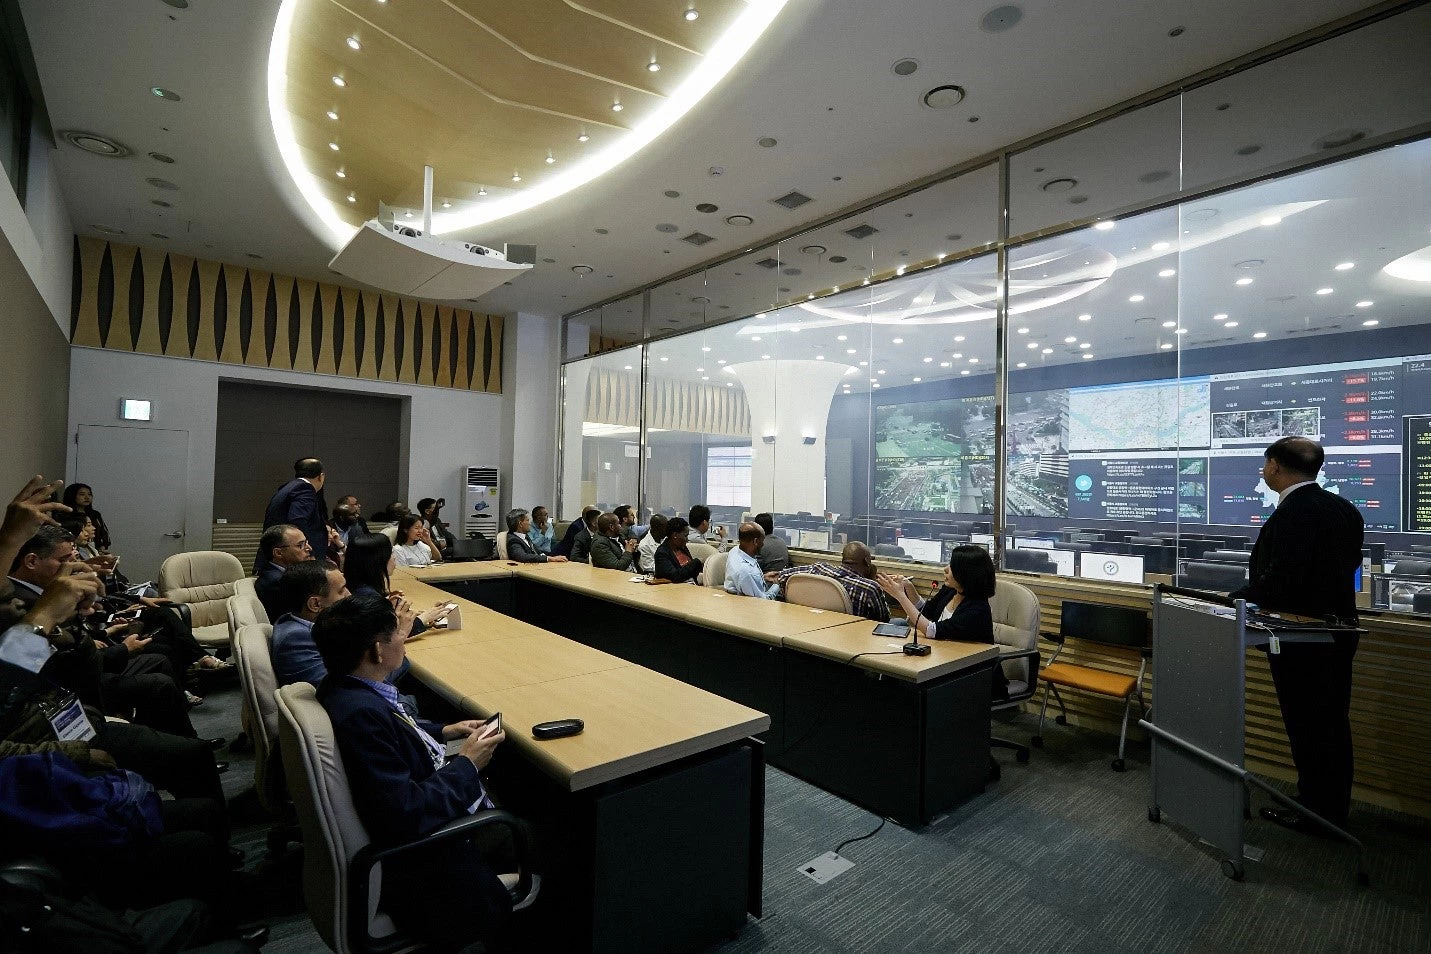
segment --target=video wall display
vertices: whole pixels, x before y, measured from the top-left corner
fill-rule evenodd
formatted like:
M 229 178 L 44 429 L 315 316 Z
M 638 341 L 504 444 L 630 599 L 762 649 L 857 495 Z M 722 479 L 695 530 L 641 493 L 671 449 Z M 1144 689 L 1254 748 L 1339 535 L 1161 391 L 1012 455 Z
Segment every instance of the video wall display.
M 1007 501 L 1010 515 L 1095 521 L 1180 522 L 1261 526 L 1278 500 L 1261 476 L 1264 447 L 1284 436 L 1307 436 L 1323 444 L 1327 459 L 1317 482 L 1357 505 L 1371 531 L 1431 532 L 1431 357 L 1417 356 L 1010 394 L 1008 413 Z M 979 397 L 877 407 L 876 508 L 987 514 L 992 497 L 992 398 Z

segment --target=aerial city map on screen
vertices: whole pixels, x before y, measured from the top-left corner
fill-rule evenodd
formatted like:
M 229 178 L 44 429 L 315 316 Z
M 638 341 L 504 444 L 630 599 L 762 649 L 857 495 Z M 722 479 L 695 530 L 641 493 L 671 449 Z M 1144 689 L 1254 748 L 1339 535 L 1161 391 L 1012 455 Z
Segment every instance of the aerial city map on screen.
M 1328 454 L 1319 483 L 1359 506 L 1369 530 L 1431 532 L 1431 357 L 1372 360 L 1199 377 L 1010 394 L 1008 413 L 1008 508 L 1011 515 L 1091 520 L 1192 521 L 1224 525 L 1261 525 L 1277 499 L 1260 477 L 1263 449 L 1279 437 L 1297 435 L 1319 439 Z M 971 397 L 876 407 L 876 508 L 887 510 L 991 514 L 993 502 L 993 397 Z

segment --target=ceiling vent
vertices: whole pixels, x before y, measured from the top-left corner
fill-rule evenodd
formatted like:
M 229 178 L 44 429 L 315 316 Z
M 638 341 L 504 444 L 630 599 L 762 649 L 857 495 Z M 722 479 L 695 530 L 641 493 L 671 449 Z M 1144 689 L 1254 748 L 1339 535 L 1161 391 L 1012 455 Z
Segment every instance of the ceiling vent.
M 60 135 L 65 141 L 78 148 L 95 155 L 111 158 L 122 158 L 132 154 L 130 149 L 114 139 L 90 132 L 79 130 L 65 130 Z
M 797 191 L 792 191 L 782 196 L 771 200 L 773 203 L 792 210 L 796 209 L 812 201 L 810 197 L 803 194 Z
M 1323 334 L 1327 332 L 1340 330 L 1342 326 L 1339 324 L 1330 324 L 1322 326 L 1296 329 L 1298 328 L 1290 329 L 1285 334 L 1292 335 Z
M 856 240 L 861 240 L 878 233 L 878 229 L 868 224 L 861 224 L 861 225 L 845 230 L 845 234 Z
M 773 270 L 779 267 L 779 262 L 776 258 L 768 257 L 754 263 L 757 265 L 768 270 Z
M 697 231 L 684 236 L 681 240 L 698 247 L 715 240 L 713 237 Z

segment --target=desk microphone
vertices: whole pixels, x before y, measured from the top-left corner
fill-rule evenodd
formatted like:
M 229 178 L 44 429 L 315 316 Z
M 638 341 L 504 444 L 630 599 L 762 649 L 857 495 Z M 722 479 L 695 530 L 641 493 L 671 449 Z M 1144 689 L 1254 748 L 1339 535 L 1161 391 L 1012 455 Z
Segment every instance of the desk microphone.
M 931 647 L 927 644 L 919 644 L 918 639 L 919 633 L 917 624 L 921 616 L 920 611 L 916 607 L 915 620 L 910 624 L 913 635 L 912 641 L 901 648 L 906 656 L 928 656 L 931 652 Z

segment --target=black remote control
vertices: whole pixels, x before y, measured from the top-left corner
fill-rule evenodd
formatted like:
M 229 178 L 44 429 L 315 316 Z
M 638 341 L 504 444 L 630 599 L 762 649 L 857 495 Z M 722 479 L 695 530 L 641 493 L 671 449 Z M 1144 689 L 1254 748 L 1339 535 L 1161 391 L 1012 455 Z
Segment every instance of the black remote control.
M 573 718 L 540 723 L 533 726 L 532 731 L 533 737 L 537 739 L 551 739 L 569 736 L 581 733 L 584 728 L 584 722 L 580 719 Z

